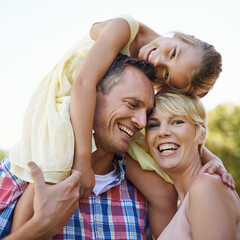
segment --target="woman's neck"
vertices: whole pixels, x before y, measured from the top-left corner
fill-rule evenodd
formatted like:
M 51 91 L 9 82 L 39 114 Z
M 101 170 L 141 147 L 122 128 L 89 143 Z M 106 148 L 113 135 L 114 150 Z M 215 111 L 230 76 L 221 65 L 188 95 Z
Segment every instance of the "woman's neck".
M 139 50 L 145 45 L 157 38 L 161 36 L 161 35 L 156 32 L 147 26 L 141 23 L 139 25 L 139 29 L 137 34 L 130 47 L 130 55 L 135 58 L 138 58 Z
M 190 162 L 192 163 L 185 168 L 180 169 L 182 170 L 178 170 L 181 168 L 176 169 L 176 171 L 172 171 L 169 175 L 171 178 L 178 194 L 178 195 L 180 202 L 182 202 L 189 190 L 193 182 L 197 176 L 199 172 L 202 167 L 202 164 L 200 158 L 198 160 Z

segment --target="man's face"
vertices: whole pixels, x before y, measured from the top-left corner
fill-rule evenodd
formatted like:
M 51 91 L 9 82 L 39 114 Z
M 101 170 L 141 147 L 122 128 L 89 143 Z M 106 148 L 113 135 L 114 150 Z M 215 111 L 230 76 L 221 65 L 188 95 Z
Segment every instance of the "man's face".
M 95 141 L 98 149 L 102 149 L 109 152 L 119 153 L 123 153 L 127 151 L 128 145 L 135 133 L 146 126 L 147 114 L 153 108 L 154 102 L 154 93 L 152 84 L 148 78 L 139 70 L 132 66 L 127 66 L 124 71 L 123 81 L 111 89 L 110 93 L 104 94 L 100 91 L 97 94 L 97 100 L 94 123 L 95 137 Z

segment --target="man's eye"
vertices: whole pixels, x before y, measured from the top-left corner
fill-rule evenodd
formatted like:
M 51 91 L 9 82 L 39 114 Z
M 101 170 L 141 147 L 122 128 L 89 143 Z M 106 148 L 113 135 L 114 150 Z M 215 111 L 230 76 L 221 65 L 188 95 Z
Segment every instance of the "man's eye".
M 171 56 L 171 59 L 175 57 L 176 55 L 176 50 L 175 48 Z
M 128 102 L 129 106 L 134 109 L 137 108 L 137 105 L 133 103 Z

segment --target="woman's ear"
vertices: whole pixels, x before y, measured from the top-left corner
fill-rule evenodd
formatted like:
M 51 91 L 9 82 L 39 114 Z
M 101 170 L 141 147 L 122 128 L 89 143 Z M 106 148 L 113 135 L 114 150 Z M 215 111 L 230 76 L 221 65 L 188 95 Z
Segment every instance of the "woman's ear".
M 199 145 L 203 145 L 205 142 L 207 134 L 207 131 L 206 126 L 201 126 L 200 129 L 199 144 Z

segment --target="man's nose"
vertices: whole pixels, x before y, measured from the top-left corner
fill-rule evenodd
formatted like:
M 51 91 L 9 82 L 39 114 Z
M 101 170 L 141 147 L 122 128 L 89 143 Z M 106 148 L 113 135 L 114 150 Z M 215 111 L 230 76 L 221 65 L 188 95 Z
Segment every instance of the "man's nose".
M 141 129 L 145 127 L 146 125 L 147 119 L 147 115 L 146 111 L 142 111 L 137 113 L 131 118 L 133 119 L 131 119 L 135 126 L 139 129 Z

